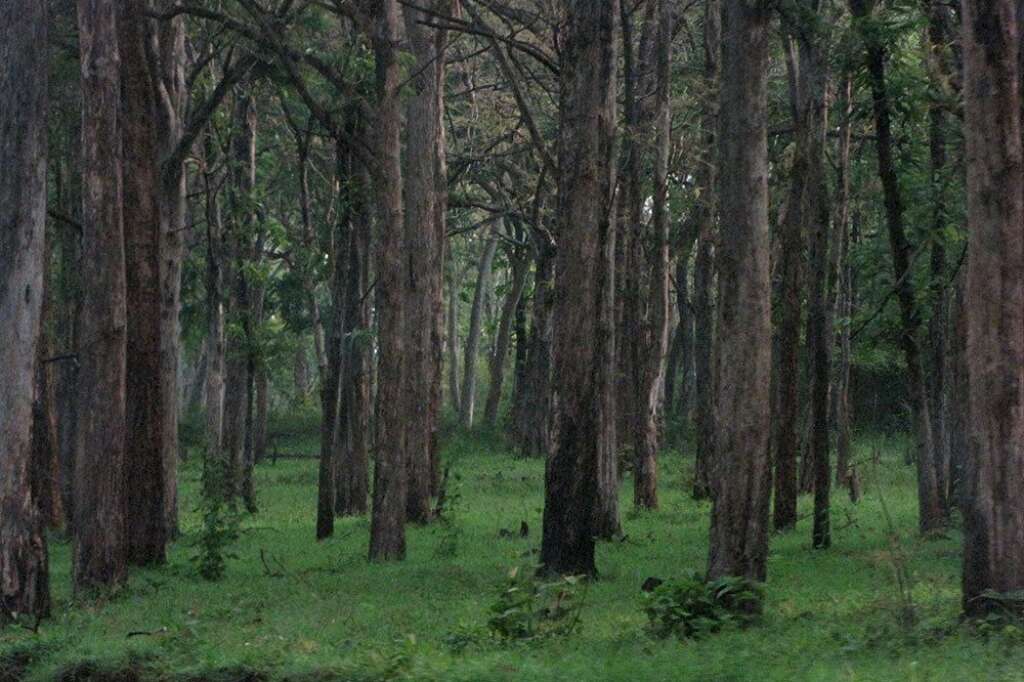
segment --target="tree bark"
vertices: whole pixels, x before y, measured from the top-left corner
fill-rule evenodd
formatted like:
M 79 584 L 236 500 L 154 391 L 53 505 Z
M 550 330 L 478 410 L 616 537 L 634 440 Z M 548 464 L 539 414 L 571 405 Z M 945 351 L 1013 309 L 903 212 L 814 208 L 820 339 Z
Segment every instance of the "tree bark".
M 164 450 L 165 410 L 177 411 L 177 394 L 171 404 L 164 404 L 161 340 L 163 299 L 160 275 L 160 238 L 159 178 L 156 90 L 148 64 L 146 46 L 148 35 L 144 3 L 133 0 L 118 0 L 118 37 L 121 56 L 121 88 L 120 121 L 123 144 L 123 208 L 127 295 L 127 435 L 124 472 L 124 509 L 127 559 L 130 564 L 142 566 L 165 563 L 165 545 L 168 540 Z
M 524 379 L 523 400 L 520 414 L 515 419 L 515 432 L 519 451 L 523 457 L 547 457 L 552 450 L 551 415 L 553 410 L 552 359 L 554 294 L 555 276 L 554 271 L 556 252 L 554 243 L 541 234 L 537 234 L 537 250 L 531 325 Z
M 610 224 L 615 183 L 615 40 L 618 0 L 596 3 L 583 0 L 563 0 L 566 23 L 561 46 L 561 91 L 559 109 L 558 241 L 554 347 L 557 425 L 555 450 L 547 462 L 541 564 L 543 573 L 595 575 L 593 517 L 597 493 L 598 464 L 608 443 L 601 425 L 608 415 L 611 376 L 605 354 L 613 341 L 611 292 L 614 231 Z
M 715 456 L 711 476 L 713 502 L 708 569 L 708 577 L 741 576 L 763 581 L 766 577 L 770 471 L 769 467 L 771 336 L 770 320 L 767 161 L 767 85 L 769 8 L 766 4 L 744 0 L 724 0 L 722 7 L 723 46 L 720 103 L 721 239 L 717 254 L 719 277 L 717 350 L 715 360 Z
M 121 157 L 122 143 L 118 112 L 121 100 L 120 58 L 115 0 L 78 0 L 78 14 L 83 100 L 82 148 L 83 180 L 83 225 L 81 271 L 84 287 L 80 320 L 78 394 L 78 427 L 74 481 L 74 583 L 77 590 L 117 585 L 126 577 L 126 555 L 123 495 L 126 436 L 126 286 Z
M 5 174 L 0 184 L 0 329 L 0 459 L 0 603 L 0 623 L 18 615 L 48 616 L 50 604 L 47 547 L 40 516 L 31 488 L 33 410 L 44 288 L 45 223 L 47 195 L 47 125 L 48 97 L 47 2 L 34 0 L 16 0 L 0 5 L 0 100 L 5 104 L 0 110 L 0 165 Z
M 513 325 L 520 300 L 525 289 L 529 268 L 529 259 L 524 253 L 513 253 L 511 257 L 512 263 L 511 285 L 503 303 L 493 352 L 489 358 L 489 374 L 490 380 L 485 408 L 484 424 L 489 428 L 496 426 L 504 383 L 506 361 L 510 350 Z
M 402 77 L 396 47 L 400 30 L 400 18 L 397 0 L 366 0 L 371 6 L 371 40 L 376 60 L 377 117 L 374 123 L 377 167 L 375 181 L 379 220 L 380 242 L 378 246 L 379 357 L 377 407 L 377 454 L 374 472 L 373 501 L 369 558 L 375 561 L 400 560 L 405 558 L 405 519 L 408 457 L 406 449 L 404 400 L 406 363 L 406 341 L 404 323 L 406 317 L 404 220 L 401 154 L 401 116 L 399 96 Z
M 1024 587 L 1024 495 L 1020 494 L 1024 472 L 1024 409 L 1021 390 L 1024 385 L 1024 243 L 1024 176 L 1022 168 L 1020 66 L 1019 61 L 1020 42 L 1017 3 L 1007 0 L 967 0 L 962 4 L 963 18 L 965 125 L 969 243 L 966 302 L 969 400 L 969 434 L 964 516 L 963 609 L 970 616 L 1007 609 L 1007 603 L 986 594 L 1016 593 Z

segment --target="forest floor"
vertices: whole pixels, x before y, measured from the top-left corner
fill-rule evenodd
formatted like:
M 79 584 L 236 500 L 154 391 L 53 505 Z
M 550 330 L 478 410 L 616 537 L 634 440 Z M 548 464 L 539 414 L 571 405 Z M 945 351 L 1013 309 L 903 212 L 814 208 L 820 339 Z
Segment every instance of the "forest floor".
M 1010 626 L 983 633 L 959 623 L 959 533 L 918 539 L 912 468 L 902 463 L 902 441 L 862 438 L 857 443 L 858 460 L 880 448 L 882 463 L 862 466 L 865 498 L 855 506 L 838 490 L 833 510 L 834 545 L 827 552 L 810 549 L 809 496 L 802 497 L 799 530 L 772 538 L 765 616 L 758 625 L 685 642 L 653 639 L 646 631 L 640 586 L 648 576 L 667 578 L 704 570 L 710 505 L 692 501 L 684 489 L 691 476 L 691 459 L 669 450 L 661 459 L 660 511 L 633 513 L 628 478 L 621 493 L 625 539 L 598 546 L 599 580 L 579 592 L 583 605 L 575 634 L 520 642 L 500 642 L 486 635 L 488 619 L 513 567 L 529 572 L 541 534 L 543 462 L 514 459 L 497 438 L 453 436 L 444 457 L 451 467 L 449 523 L 409 528 L 407 561 L 386 566 L 367 563 L 368 519 L 339 519 L 333 540 L 314 542 L 316 460 L 283 459 L 257 467 L 259 514 L 245 517 L 223 581 L 209 584 L 198 577 L 190 559 L 201 520 L 195 511 L 200 471 L 196 456 L 181 470 L 183 538 L 172 548 L 167 567 L 133 572 L 127 587 L 104 599 L 75 600 L 70 591 L 70 545 L 56 536 L 51 544 L 54 615 L 35 631 L 15 626 L 0 631 L 0 680 L 440 679 L 446 680 L 1024 680 L 1024 631 Z M 288 444 L 289 451 L 316 452 L 315 431 Z M 527 538 L 519 537 L 523 520 L 531 529 Z M 910 579 L 902 591 L 896 576 Z

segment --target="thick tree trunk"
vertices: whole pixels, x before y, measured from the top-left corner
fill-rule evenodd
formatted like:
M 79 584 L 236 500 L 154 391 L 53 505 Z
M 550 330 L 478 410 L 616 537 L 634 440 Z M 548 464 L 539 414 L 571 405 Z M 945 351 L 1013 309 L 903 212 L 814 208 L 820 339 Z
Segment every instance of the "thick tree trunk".
M 767 103 L 768 32 L 771 13 L 768 5 L 740 0 L 724 0 L 722 7 L 723 42 L 720 105 L 721 240 L 717 254 L 719 281 L 717 350 L 715 360 L 715 456 L 711 476 L 713 504 L 708 567 L 708 577 L 739 576 L 765 581 L 768 544 L 768 518 L 771 480 L 769 456 L 771 343 L 768 220 Z
M 74 582 L 77 589 L 111 586 L 123 581 L 126 571 L 125 527 L 123 497 L 126 436 L 126 286 L 121 157 L 122 142 L 118 111 L 121 100 L 121 78 L 115 0 L 78 0 L 78 17 L 82 72 L 83 121 L 82 136 L 83 190 L 82 280 L 84 287 L 80 321 L 78 395 L 78 438 L 75 460 Z
M 425 11 L 403 6 L 405 33 L 416 62 L 412 69 L 412 96 L 406 100 L 405 201 L 405 240 L 408 251 L 406 275 L 408 316 L 406 320 L 407 365 L 405 390 L 407 435 L 406 442 L 408 468 L 407 517 L 412 522 L 427 523 L 432 515 L 431 497 L 433 492 L 438 412 L 434 389 L 443 380 L 438 343 L 442 332 L 444 255 L 447 236 L 445 223 L 447 178 L 436 177 L 444 167 L 443 123 L 446 31 L 422 25 L 428 17 Z M 428 5 L 440 11 L 444 3 L 435 1 Z
M 715 308 L 713 293 L 715 273 L 714 253 L 718 184 L 717 150 L 718 108 L 715 89 L 719 87 L 721 63 L 721 0 L 708 0 L 705 9 L 704 46 L 705 54 L 704 74 L 706 87 L 709 91 L 702 117 L 707 156 L 703 164 L 705 181 L 699 208 L 698 224 L 699 234 L 694 266 L 694 382 L 696 442 L 694 477 L 692 494 L 695 499 L 706 499 L 711 495 L 710 468 L 715 456 L 714 401 L 714 371 Z
M 32 495 L 31 478 L 33 411 L 44 288 L 45 221 L 47 196 L 47 127 L 48 97 L 47 2 L 35 0 L 16 0 L 0 5 L 0 99 L 4 104 L 0 111 L 0 167 L 5 170 L 0 186 L 0 305 L 0 435 L 0 565 L 0 624 L 21 613 L 40 617 L 48 615 L 50 606 L 47 548 L 41 518 Z M 84 45 L 90 45 L 91 32 Z
M 484 304 L 487 290 L 491 287 L 492 267 L 504 221 L 499 218 L 491 228 L 478 263 L 476 288 L 470 314 L 470 322 L 464 349 L 463 368 L 463 376 L 460 409 L 460 423 L 465 429 L 473 426 L 477 388 L 476 381 L 476 370 L 484 319 Z
M 595 575 L 593 517 L 597 494 L 598 464 L 608 443 L 601 423 L 608 417 L 610 380 L 606 355 L 609 344 L 613 344 L 611 288 L 614 234 L 610 221 L 615 179 L 615 40 L 618 0 L 596 3 L 583 0 L 564 0 L 566 23 L 562 37 L 559 147 L 557 289 L 555 295 L 556 445 L 546 467 L 543 533 L 540 562 L 544 573 Z
M 377 411 L 377 454 L 374 472 L 373 501 L 369 558 L 376 561 L 400 560 L 405 558 L 405 523 L 407 476 L 407 461 L 404 399 L 407 345 L 405 331 L 406 304 L 404 219 L 401 156 L 401 117 L 399 95 L 402 77 L 396 46 L 400 29 L 398 0 L 376 0 L 372 5 L 372 42 L 376 60 L 377 116 L 374 122 L 377 168 L 375 183 L 379 216 L 378 277 L 379 345 Z
M 1021 389 L 1024 384 L 1024 250 L 1024 178 L 1022 174 L 1020 44 L 1017 3 L 1007 0 L 967 0 L 962 4 L 965 69 L 964 89 L 969 245 L 966 300 L 969 401 L 969 433 L 964 518 L 963 606 L 966 614 L 979 616 L 991 611 L 1002 612 L 1009 605 L 998 598 L 986 598 L 986 593 L 1016 593 L 1024 588 L 1024 498 L 1021 489 L 1024 478 L 1024 409 Z
M 161 230 L 159 196 L 158 131 L 156 127 L 157 107 L 154 96 L 156 92 L 147 58 L 146 43 L 149 39 L 144 4 L 134 0 L 119 0 L 118 37 L 122 60 L 120 120 L 123 145 L 124 240 L 126 264 L 127 302 L 127 434 L 124 473 L 124 510 L 127 558 L 130 564 L 143 566 L 162 563 L 166 560 L 165 547 L 168 538 L 164 454 L 164 410 L 177 411 L 177 394 L 169 405 L 164 403 L 161 343 L 163 295 L 160 276 L 160 248 Z
M 894 156 L 894 145 L 891 127 L 891 109 L 885 71 L 886 49 L 876 32 L 862 28 L 862 36 L 866 46 L 869 78 L 872 94 L 876 134 L 876 151 L 879 175 L 883 189 L 887 226 L 894 267 L 894 275 L 901 315 L 900 343 L 906 364 L 911 407 L 916 433 L 919 522 L 920 531 L 924 533 L 941 528 L 944 523 L 933 463 L 935 451 L 927 392 L 924 380 L 918 339 L 920 322 L 910 270 L 911 248 L 904 225 L 904 206 Z M 851 11 L 861 27 L 872 9 L 871 0 L 850 0 Z

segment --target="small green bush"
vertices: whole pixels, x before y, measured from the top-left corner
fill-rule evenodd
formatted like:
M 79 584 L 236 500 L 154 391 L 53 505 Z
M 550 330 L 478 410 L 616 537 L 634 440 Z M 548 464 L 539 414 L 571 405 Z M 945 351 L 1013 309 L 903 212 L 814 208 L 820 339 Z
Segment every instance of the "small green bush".
M 224 577 L 226 569 L 226 558 L 234 558 L 228 551 L 228 547 L 238 539 L 240 519 L 234 499 L 230 464 L 220 457 L 208 457 L 204 463 L 200 502 L 197 510 L 202 519 L 202 526 L 196 542 L 191 560 L 201 577 L 209 581 L 217 581 Z
M 579 629 L 581 612 L 586 596 L 580 590 L 580 579 L 575 577 L 564 577 L 552 582 L 542 582 L 516 568 L 510 572 L 498 598 L 489 611 L 493 614 L 488 622 L 488 626 L 493 635 L 500 640 L 513 640 L 526 641 L 573 634 Z
M 649 620 L 649 632 L 660 639 L 675 636 L 681 639 L 698 639 L 732 625 L 747 626 L 757 619 L 763 607 L 763 589 L 759 583 L 742 577 L 724 577 L 709 582 L 696 573 L 689 577 L 669 581 L 658 586 L 651 592 L 644 595 L 644 610 Z

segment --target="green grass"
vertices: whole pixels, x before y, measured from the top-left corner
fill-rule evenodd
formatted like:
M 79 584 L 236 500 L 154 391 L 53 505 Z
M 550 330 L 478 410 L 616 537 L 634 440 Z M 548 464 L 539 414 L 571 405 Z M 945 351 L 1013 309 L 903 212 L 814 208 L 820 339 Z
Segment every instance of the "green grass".
M 194 460 L 181 471 L 183 538 L 172 549 L 167 567 L 134 572 L 126 588 L 106 599 L 75 600 L 70 592 L 69 545 L 56 539 L 51 546 L 55 613 L 36 633 L 15 626 L 0 631 L 0 679 L 226 679 L 651 680 L 1024 680 L 1024 645 L 1016 630 L 982 639 L 957 623 L 959 596 L 959 533 L 926 540 L 917 539 L 912 470 L 901 462 L 902 444 L 884 444 L 883 464 L 865 471 L 865 498 L 856 506 L 838 492 L 833 513 L 834 547 L 826 552 L 810 550 L 809 498 L 802 499 L 799 530 L 772 539 L 765 618 L 755 628 L 725 632 L 697 642 L 657 641 L 646 635 L 638 588 L 649 575 L 664 578 L 704 569 L 709 508 L 684 494 L 692 462 L 671 451 L 661 461 L 661 511 L 633 514 L 626 481 L 621 502 L 626 539 L 598 547 L 599 580 L 588 589 L 579 634 L 530 644 L 479 644 L 457 654 L 447 643 L 452 632 L 482 629 L 510 567 L 531 565 L 540 539 L 543 462 L 515 460 L 497 439 L 454 434 L 444 450 L 458 495 L 450 527 L 409 528 L 407 561 L 386 566 L 367 563 L 368 520 L 340 519 L 333 540 L 314 542 L 316 461 L 288 459 L 257 468 L 260 514 L 245 519 L 223 582 L 207 583 L 196 577 L 189 559 L 198 521 L 194 511 L 200 469 Z M 918 624 L 906 628 L 898 623 L 900 600 L 893 574 L 906 554 Z M 524 519 L 532 529 L 528 539 L 498 537 L 501 529 L 517 530 Z M 291 445 L 313 453 L 317 447 L 315 433 Z M 876 442 L 860 440 L 857 457 L 865 459 Z M 880 503 L 884 495 L 896 534 L 891 534 Z

